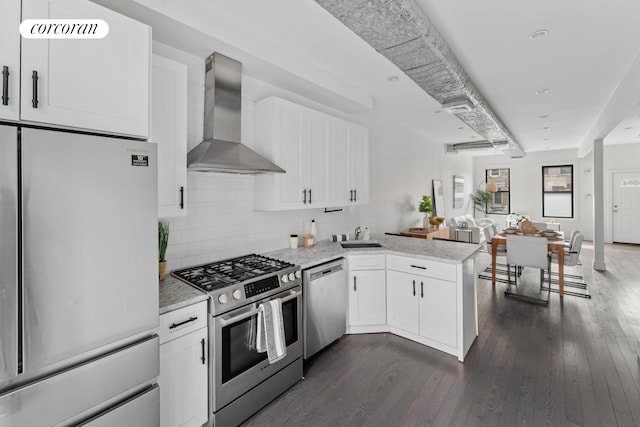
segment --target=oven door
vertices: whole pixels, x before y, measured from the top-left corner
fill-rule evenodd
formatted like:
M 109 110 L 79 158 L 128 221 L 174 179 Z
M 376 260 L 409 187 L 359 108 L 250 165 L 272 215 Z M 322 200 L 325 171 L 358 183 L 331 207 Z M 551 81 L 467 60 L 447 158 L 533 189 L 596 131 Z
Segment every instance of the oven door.
M 213 412 L 216 412 L 232 401 L 302 356 L 302 293 L 301 286 L 296 287 L 263 300 L 210 319 L 212 327 L 212 351 L 213 357 L 211 369 L 212 375 L 211 392 Z M 269 364 L 266 353 L 258 353 L 255 347 L 256 341 L 258 307 L 260 303 L 277 298 L 281 298 L 283 319 L 287 349 L 287 356 L 274 364 Z

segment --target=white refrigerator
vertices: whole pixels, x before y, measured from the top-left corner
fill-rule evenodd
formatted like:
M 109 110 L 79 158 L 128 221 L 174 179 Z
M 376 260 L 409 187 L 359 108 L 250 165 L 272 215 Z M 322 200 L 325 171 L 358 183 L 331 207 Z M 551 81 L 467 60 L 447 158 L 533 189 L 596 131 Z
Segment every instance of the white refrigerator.
M 125 139 L 0 124 L 0 426 L 87 425 L 121 425 L 154 426 L 159 425 L 159 404 L 156 380 L 159 369 L 158 338 L 153 332 L 158 323 L 157 225 L 157 170 L 155 144 Z

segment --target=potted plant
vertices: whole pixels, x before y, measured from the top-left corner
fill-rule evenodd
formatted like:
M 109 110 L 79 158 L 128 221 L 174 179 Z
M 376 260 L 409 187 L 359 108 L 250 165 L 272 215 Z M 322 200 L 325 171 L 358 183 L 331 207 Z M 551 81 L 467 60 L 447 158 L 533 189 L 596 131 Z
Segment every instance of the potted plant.
M 169 223 L 164 221 L 159 221 L 158 224 L 159 251 L 159 279 L 160 281 L 164 280 L 166 273 L 166 261 L 165 256 L 168 243 L 169 235 Z
M 474 206 L 475 204 L 475 210 L 482 212 L 486 217 L 485 209 L 486 205 L 490 202 L 492 197 L 490 192 L 478 189 L 473 196 Z
M 431 196 L 425 195 L 422 198 L 422 202 L 420 203 L 418 208 L 419 212 L 425 213 L 425 216 L 423 220 L 423 228 L 429 228 L 429 214 L 433 211 L 433 207 L 431 199 Z

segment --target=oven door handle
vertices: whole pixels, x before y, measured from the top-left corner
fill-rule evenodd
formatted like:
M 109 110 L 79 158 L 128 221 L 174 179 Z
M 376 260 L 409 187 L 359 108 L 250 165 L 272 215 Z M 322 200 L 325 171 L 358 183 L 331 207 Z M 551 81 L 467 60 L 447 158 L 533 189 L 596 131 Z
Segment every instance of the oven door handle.
M 218 321 L 223 327 L 240 321 L 250 317 L 256 314 L 260 311 L 259 307 L 249 311 L 233 317 L 225 318 L 225 316 L 221 316 Z M 298 297 L 302 294 L 302 291 L 294 291 L 289 295 L 281 299 L 282 304 L 283 303 Z

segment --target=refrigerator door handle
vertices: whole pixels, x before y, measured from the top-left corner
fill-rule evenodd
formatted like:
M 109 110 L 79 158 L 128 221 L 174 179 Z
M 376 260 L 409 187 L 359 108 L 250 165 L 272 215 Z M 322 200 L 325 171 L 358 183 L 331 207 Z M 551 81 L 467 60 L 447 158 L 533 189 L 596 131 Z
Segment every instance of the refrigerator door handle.
M 38 72 L 34 70 L 32 72 L 32 107 L 37 110 L 39 101 L 38 100 Z
M 2 105 L 8 105 L 9 97 L 8 93 L 9 89 L 9 75 L 10 75 L 8 66 L 3 66 L 3 72 L 2 70 L 3 78 L 2 100 Z

